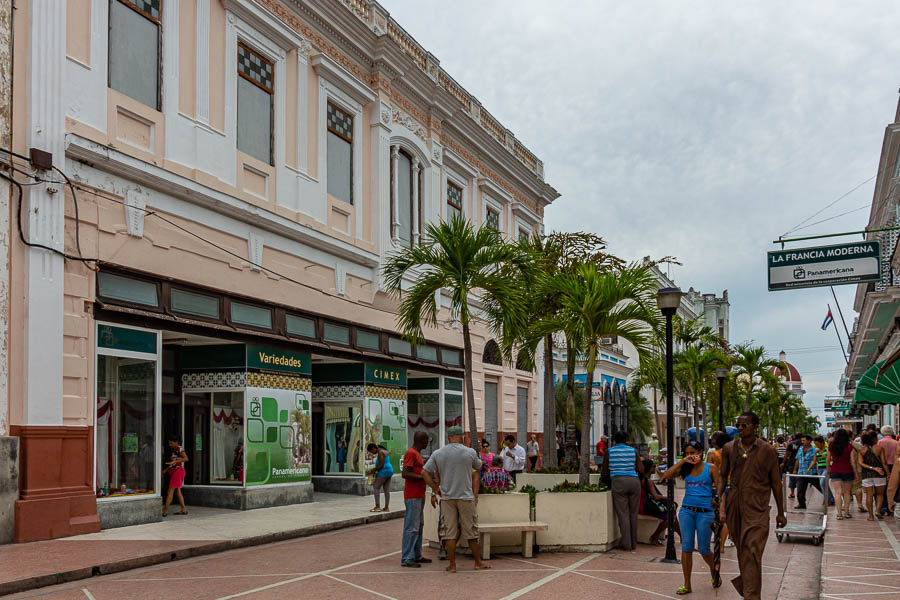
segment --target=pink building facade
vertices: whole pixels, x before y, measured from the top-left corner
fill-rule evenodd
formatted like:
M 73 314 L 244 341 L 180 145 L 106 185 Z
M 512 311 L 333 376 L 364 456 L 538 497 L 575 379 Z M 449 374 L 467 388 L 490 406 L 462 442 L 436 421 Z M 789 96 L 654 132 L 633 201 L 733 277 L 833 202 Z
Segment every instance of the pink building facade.
M 169 439 L 182 445 L 190 457 L 184 493 L 190 503 L 245 509 L 311 500 L 313 489 L 364 494 L 365 443 L 386 444 L 395 462 L 416 430 L 429 432 L 432 450 L 444 443 L 447 424 L 464 424 L 461 330 L 445 309 L 442 325 L 426 332 L 427 345 L 413 348 L 398 335 L 394 301 L 384 292 L 380 269 L 391 252 L 420 241 L 425 226 L 460 212 L 477 225 L 490 224 L 512 239 L 542 231 L 543 209 L 559 195 L 544 179 L 542 162 L 493 117 L 375 2 L 323 0 L 32 0 L 18 3 L 14 22 L 13 151 L 27 158 L 32 147 L 51 153 L 53 170 L 39 170 L 40 162 L 12 159 L 22 186 L 22 215 L 11 201 L 11 219 L 21 218 L 26 240 L 54 251 L 11 241 L 10 333 L 8 434 L 19 438 L 19 498 L 15 502 L 15 540 L 26 542 L 158 519 Z M 478 427 L 495 444 L 502 433 L 540 433 L 543 397 L 535 373 L 481 360 L 491 334 L 477 327 L 473 368 Z

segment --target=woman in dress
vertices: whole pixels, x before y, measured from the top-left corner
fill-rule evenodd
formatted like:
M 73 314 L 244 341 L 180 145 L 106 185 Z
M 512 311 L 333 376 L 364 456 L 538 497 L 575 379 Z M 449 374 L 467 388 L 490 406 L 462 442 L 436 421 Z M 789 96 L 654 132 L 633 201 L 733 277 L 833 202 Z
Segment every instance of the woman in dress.
M 697 441 L 690 441 L 685 446 L 684 457 L 665 473 L 662 479 L 666 480 L 681 477 L 685 482 L 685 491 L 679 515 L 681 529 L 683 584 L 676 592 L 677 596 L 692 593 L 691 576 L 696 536 L 696 547 L 709 568 L 714 589 L 721 586 L 721 578 L 716 576 L 714 556 L 711 548 L 712 528 L 715 515 L 712 500 L 718 477 L 718 467 L 702 460 L 703 447 Z
M 178 438 L 173 436 L 168 441 L 168 445 L 171 453 L 169 461 L 165 464 L 169 475 L 169 480 L 167 496 L 162 512 L 162 516 L 166 517 L 174 495 L 176 495 L 181 509 L 177 514 L 182 515 L 188 515 L 181 489 L 185 478 L 185 470 L 184 465 L 188 460 L 185 452 L 179 442 Z
M 830 484 L 835 498 L 837 519 L 852 518 L 852 513 L 850 512 L 851 492 L 854 480 L 858 478 L 853 466 L 856 461 L 856 452 L 850 442 L 849 432 L 845 429 L 839 427 L 834 434 L 833 441 L 828 448 L 826 464 L 830 469 Z
M 373 485 L 374 491 L 375 506 L 369 512 L 389 512 L 390 492 L 390 482 L 394 474 L 393 468 L 389 458 L 389 451 L 383 446 L 370 443 L 367 446 L 367 451 L 372 455 L 376 455 L 376 463 L 374 467 L 368 471 L 368 475 L 375 475 L 375 480 Z M 380 493 L 383 489 L 385 501 L 383 510 L 380 506 Z
M 877 433 L 871 431 L 861 436 L 862 447 L 857 453 L 857 462 L 860 466 L 862 479 L 862 486 L 865 497 L 866 508 L 869 515 L 867 521 L 874 521 L 876 517 L 880 520 L 884 519 L 881 510 L 884 499 L 884 492 L 887 481 L 886 476 L 887 471 L 883 448 L 876 445 L 877 439 Z M 876 506 L 873 512 L 873 499 Z

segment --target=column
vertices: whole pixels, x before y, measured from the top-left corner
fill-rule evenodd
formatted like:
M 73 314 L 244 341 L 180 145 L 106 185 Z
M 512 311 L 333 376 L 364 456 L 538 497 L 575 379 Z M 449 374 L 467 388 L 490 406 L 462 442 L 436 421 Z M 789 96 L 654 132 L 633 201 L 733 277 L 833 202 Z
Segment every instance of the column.
M 412 179 L 413 183 L 412 188 L 412 245 L 416 247 L 419 243 L 419 219 L 420 209 L 419 205 L 420 173 L 420 164 L 417 157 L 413 157 L 412 162 Z
M 399 145 L 391 145 L 391 171 L 392 175 L 391 196 L 391 212 L 392 216 L 391 235 L 393 243 L 398 243 L 399 239 L 399 229 L 400 225 L 399 218 L 399 207 L 398 203 L 399 193 Z

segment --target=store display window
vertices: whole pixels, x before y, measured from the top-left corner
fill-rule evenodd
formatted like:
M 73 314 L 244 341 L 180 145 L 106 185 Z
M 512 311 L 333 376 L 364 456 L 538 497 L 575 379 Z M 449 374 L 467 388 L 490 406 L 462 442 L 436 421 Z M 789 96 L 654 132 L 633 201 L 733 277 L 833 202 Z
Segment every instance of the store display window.
M 158 400 L 160 393 L 159 332 L 102 324 L 98 324 L 96 365 L 95 450 L 96 463 L 95 476 L 96 496 L 101 499 L 151 495 L 158 492 L 159 454 L 158 432 L 159 428 Z

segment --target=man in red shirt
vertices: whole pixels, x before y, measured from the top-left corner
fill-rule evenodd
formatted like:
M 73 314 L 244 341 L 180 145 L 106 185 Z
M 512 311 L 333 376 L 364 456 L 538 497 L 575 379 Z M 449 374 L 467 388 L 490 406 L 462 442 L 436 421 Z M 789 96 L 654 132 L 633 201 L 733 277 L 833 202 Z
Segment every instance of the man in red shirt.
M 596 444 L 595 463 L 599 465 L 603 463 L 603 457 L 605 456 L 607 448 L 607 438 L 605 435 L 601 435 L 600 440 Z
M 422 472 L 424 462 L 420 452 L 429 445 L 429 439 L 427 433 L 418 430 L 414 436 L 412 447 L 408 449 L 403 458 L 401 475 L 405 481 L 404 494 L 404 499 L 406 510 L 402 538 L 402 554 L 401 563 L 402 567 L 420 568 L 422 563 L 432 563 L 431 559 L 422 557 L 422 542 L 426 485 Z

